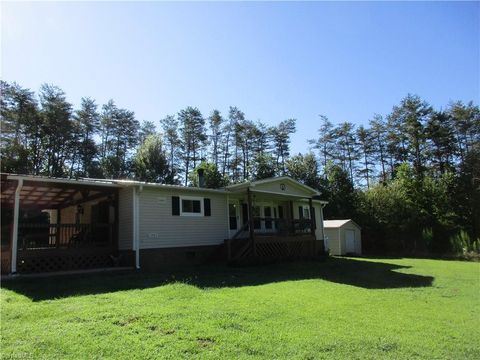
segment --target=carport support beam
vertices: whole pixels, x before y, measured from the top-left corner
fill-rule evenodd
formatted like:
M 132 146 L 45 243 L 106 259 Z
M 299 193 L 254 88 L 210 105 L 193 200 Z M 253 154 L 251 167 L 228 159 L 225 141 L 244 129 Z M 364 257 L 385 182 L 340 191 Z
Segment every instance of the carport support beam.
M 14 203 L 13 226 L 12 236 L 11 257 L 11 273 L 16 273 L 17 269 L 17 264 L 18 234 L 19 214 L 20 198 L 20 194 L 23 184 L 23 179 L 19 179 L 18 182 L 14 197 Z

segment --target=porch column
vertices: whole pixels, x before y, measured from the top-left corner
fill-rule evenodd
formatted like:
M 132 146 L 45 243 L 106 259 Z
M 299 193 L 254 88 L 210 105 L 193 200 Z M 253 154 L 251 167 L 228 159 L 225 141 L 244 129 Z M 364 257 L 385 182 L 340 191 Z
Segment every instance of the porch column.
M 310 223 L 310 226 L 311 234 L 313 238 L 313 242 L 312 244 L 314 255 L 317 255 L 318 250 L 317 248 L 317 244 L 315 232 L 315 220 L 317 219 L 314 219 L 315 214 L 313 208 L 313 202 L 311 197 L 307 200 L 309 200 Z
M 17 264 L 18 234 L 19 212 L 20 198 L 20 194 L 23 184 L 23 179 L 19 179 L 17 185 L 14 197 L 14 210 L 12 240 L 12 244 L 11 249 L 12 253 L 11 258 L 11 272 L 16 274 L 17 268 Z
M 310 220 L 311 233 L 315 238 L 315 221 L 314 216 L 313 203 L 312 198 L 309 198 L 309 204 Z
M 249 187 L 247 190 L 248 216 L 249 214 L 249 233 L 253 248 L 253 255 L 256 256 L 255 238 L 254 233 L 254 223 L 253 214 L 252 195 Z

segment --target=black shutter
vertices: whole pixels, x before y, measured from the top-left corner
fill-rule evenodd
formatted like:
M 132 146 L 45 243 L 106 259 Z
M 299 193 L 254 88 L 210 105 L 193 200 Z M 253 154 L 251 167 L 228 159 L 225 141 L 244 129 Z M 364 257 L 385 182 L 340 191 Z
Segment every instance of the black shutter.
M 177 216 L 181 215 L 180 214 L 180 198 L 177 196 L 172 196 L 172 215 Z
M 211 202 L 209 198 L 204 198 L 204 216 L 211 216 Z
M 315 230 L 317 229 L 316 222 L 315 209 L 313 206 L 311 209 L 311 221 L 313 222 L 313 226 Z
M 283 210 L 283 206 L 279 206 L 278 209 L 278 217 L 281 219 L 285 218 L 284 217 Z
M 303 207 L 301 206 L 299 206 L 299 218 L 302 219 L 304 218 L 303 211 Z

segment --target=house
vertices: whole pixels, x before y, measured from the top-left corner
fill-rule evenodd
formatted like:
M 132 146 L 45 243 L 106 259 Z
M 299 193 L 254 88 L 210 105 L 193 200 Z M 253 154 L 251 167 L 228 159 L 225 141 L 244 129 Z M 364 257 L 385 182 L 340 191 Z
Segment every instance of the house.
M 2 238 L 2 273 L 22 273 L 94 268 L 122 265 L 145 269 L 153 269 L 167 265 L 195 264 L 215 260 L 237 261 L 248 258 L 270 258 L 300 256 L 313 256 L 323 251 L 323 208 L 326 202 L 319 200 L 317 191 L 288 177 L 280 177 L 232 185 L 221 189 L 167 185 L 124 180 L 88 179 L 62 179 L 10 174 L 1 174 Z
M 324 220 L 324 229 L 326 242 L 326 246 L 332 255 L 340 255 L 355 254 L 359 255 L 362 253 L 361 232 L 360 226 L 350 219 L 346 219 L 344 220 Z

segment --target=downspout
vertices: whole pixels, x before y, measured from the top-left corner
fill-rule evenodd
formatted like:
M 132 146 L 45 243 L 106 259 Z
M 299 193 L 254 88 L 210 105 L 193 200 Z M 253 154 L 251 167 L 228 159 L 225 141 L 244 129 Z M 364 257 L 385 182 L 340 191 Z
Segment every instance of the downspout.
M 17 264 L 18 234 L 19 212 L 20 193 L 23 185 L 23 179 L 19 179 L 17 185 L 14 197 L 14 216 L 12 237 L 11 258 L 11 274 L 15 274 L 17 270 Z
M 229 194 L 227 194 L 226 202 L 227 208 L 226 206 L 227 212 L 227 218 L 226 235 L 226 239 L 230 239 L 230 227 L 229 222 L 230 222 L 229 205 Z
M 134 186 L 133 201 L 133 219 L 134 217 L 133 235 L 135 255 L 135 265 L 136 269 L 140 269 L 140 230 L 139 222 L 140 218 L 139 213 L 140 213 L 139 208 L 139 194 L 143 191 L 143 187 L 141 184 L 138 188 Z
M 341 231 L 341 227 L 339 227 L 338 230 L 338 235 L 339 251 L 339 255 L 342 255 L 342 246 Z
M 324 244 L 324 251 L 327 252 L 325 251 L 329 250 L 329 246 L 327 249 L 327 246 L 325 236 L 324 225 L 324 221 L 323 210 L 326 205 L 327 204 L 323 203 L 321 205 L 320 211 L 321 209 L 321 218 L 322 232 L 322 236 Z

